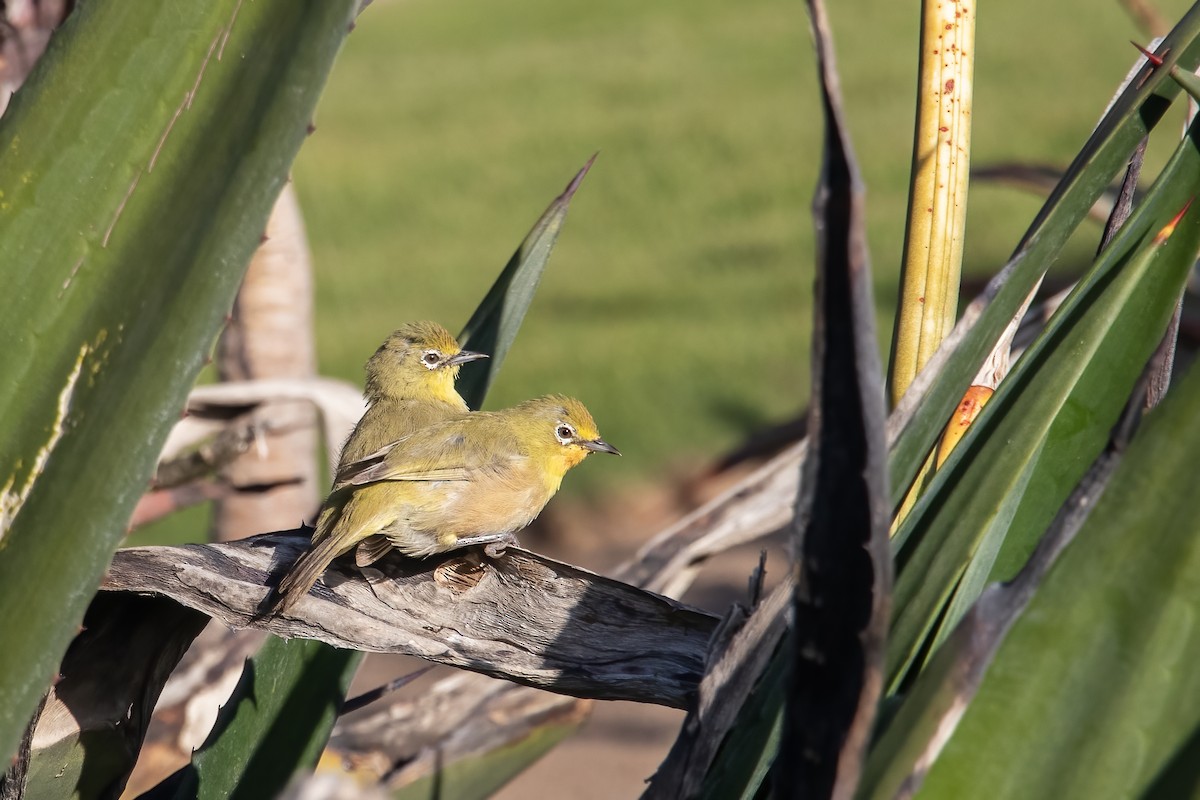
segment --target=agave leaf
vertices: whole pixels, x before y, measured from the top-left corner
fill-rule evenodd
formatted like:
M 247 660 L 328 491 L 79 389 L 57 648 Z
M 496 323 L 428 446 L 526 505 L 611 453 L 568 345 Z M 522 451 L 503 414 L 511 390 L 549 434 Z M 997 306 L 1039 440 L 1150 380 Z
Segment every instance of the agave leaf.
M 519 246 L 458 337 L 464 347 L 489 354 L 490 358 L 465 367 L 456 387 L 471 409 L 480 409 L 487 391 L 498 372 L 515 338 L 540 282 L 545 267 L 566 217 L 572 199 L 597 157 L 597 152 L 578 172 L 559 196 L 550 204 Z
M 773 782 L 781 797 L 849 797 L 857 784 L 881 689 L 892 571 L 888 534 L 890 513 L 887 479 L 883 372 L 879 363 L 865 226 L 865 195 L 844 115 L 828 17 L 822 0 L 809 0 L 809 13 L 815 35 L 825 121 L 823 166 L 813 207 L 817 237 L 817 273 L 814 308 L 813 395 L 808 428 L 809 443 L 791 530 L 798 575 L 790 673 L 782 751 L 805 755 L 777 762 Z
M 1012 582 L 992 585 L 971 609 L 916 679 L 914 687 L 902 698 L 892 698 L 889 716 L 871 749 L 858 796 L 875 800 L 912 797 L 977 691 L 978 687 L 999 646 L 1025 609 L 1062 551 L 1070 544 L 1106 489 L 1122 459 L 1140 419 L 1151 378 L 1148 368 L 1132 393 L 1106 447 L 1071 494 L 1026 565 Z
M 1142 800 L 1180 800 L 1200 798 L 1200 772 L 1197 768 L 1200 763 L 1200 727 L 1197 727 L 1181 746 L 1175 751 L 1170 761 L 1161 768 L 1153 783 L 1140 793 Z
M 889 459 L 893 505 L 898 506 L 960 399 L 996 342 L 1035 285 L 1116 174 L 1125 167 L 1130 153 L 1161 118 L 1180 90 L 1168 71 L 1175 65 L 1191 71 L 1200 61 L 1200 5 L 1193 6 L 1158 48 L 1165 64 L 1155 70 L 1146 63 L 1116 98 L 1027 231 L 1009 263 L 989 287 L 981 301 L 973 302 L 934 360 L 927 368 L 938 371 L 930 387 L 920 398 L 905 399 L 921 408 L 899 437 Z
M 1195 785 L 1197 762 L 1184 763 L 1200 727 L 1200 672 L 1194 669 L 1200 650 L 1200 521 L 1195 512 L 1194 459 L 1200 444 L 1200 369 L 1193 368 L 1156 411 L 1150 413 L 1091 516 L 1049 572 L 1043 585 L 1002 644 L 976 696 L 927 777 L 921 798 L 966 797 L 986 785 L 989 798 L 1132 797 L 1173 786 Z
M 7 474 L 0 475 L 0 615 L 7 621 L 0 656 L 0 758 L 8 758 L 71 640 L 157 459 L 159 451 L 209 350 L 296 152 L 305 137 L 316 100 L 357 3 L 216 0 L 205 3 L 83 3 L 64 23 L 0 122 L 0 279 L 0 314 L 5 319 L 0 350 L 0 462 Z
M 228 704 L 222 710 L 207 741 L 193 756 L 191 763 L 143 797 L 148 798 L 265 798 L 278 796 L 297 771 L 314 767 L 339 713 L 345 693 L 359 662 L 349 654 L 313 640 L 268 638 L 246 665 Z
M 942 639 L 982 589 L 982 580 L 958 585 L 973 558 L 984 560 L 976 575 L 986 575 L 1002 546 L 1012 546 L 1013 560 L 1021 563 L 1089 464 L 1101 450 L 1133 384 L 1163 335 L 1200 242 L 1200 214 L 1193 209 L 1176 228 L 1171 225 L 1200 179 L 1200 157 L 1192 130 L 1137 210 L 1000 387 L 896 535 L 898 576 L 886 681 L 893 692 L 937 625 Z M 951 615 L 942 614 L 954 591 L 961 592 Z
M 84 629 L 71 644 L 61 666 L 60 677 L 36 717 L 24 797 L 47 799 L 119 796 L 133 768 L 149 724 L 152 711 L 166 681 L 187 648 L 208 623 L 208 617 L 165 598 L 104 593 L 96 596 L 87 612 Z

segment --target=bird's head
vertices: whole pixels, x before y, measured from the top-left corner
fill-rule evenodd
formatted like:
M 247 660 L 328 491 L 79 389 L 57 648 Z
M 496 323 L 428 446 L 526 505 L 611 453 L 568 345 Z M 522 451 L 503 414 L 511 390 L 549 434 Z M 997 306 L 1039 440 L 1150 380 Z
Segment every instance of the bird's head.
M 456 403 L 462 402 L 453 387 L 461 364 L 488 357 L 486 354 L 463 350 L 452 334 L 439 324 L 427 320 L 405 324 L 390 335 L 366 364 L 366 396 L 371 402 L 384 397 L 419 400 L 441 400 Z
M 616 448 L 602 439 L 592 416 L 584 405 L 576 399 L 560 395 L 550 395 L 525 402 L 514 409 L 517 414 L 521 438 L 528 444 L 530 453 L 536 458 L 542 459 L 551 473 L 563 474 L 593 452 L 604 452 L 620 456 Z

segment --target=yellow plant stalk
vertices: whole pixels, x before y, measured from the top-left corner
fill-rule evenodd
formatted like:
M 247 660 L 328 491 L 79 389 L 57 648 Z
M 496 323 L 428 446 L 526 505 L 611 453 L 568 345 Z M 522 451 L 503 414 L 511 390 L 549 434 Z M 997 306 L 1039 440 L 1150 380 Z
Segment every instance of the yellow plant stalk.
M 980 385 L 972 385 L 968 389 L 943 433 L 936 455 L 936 468 L 940 468 L 946 459 L 964 435 L 971 424 L 994 393 L 994 388 Z
M 968 388 L 943 432 L 936 454 L 935 468 L 940 468 L 962 438 L 1009 371 L 1013 340 L 1042 282 L 1040 277 L 998 341 Z
M 969 167 L 974 52 L 975 6 L 970 0 L 923 0 L 918 83 L 917 113 L 900 300 L 894 331 L 889 381 L 891 402 L 895 406 L 956 322 L 964 236 Z M 932 456 L 915 480 L 893 522 L 893 533 L 912 507 L 925 484 L 933 461 Z
M 890 380 L 891 401 L 896 404 L 954 325 L 956 318 L 964 235 L 969 166 L 975 19 L 975 6 L 968 0 L 923 0 L 918 89 L 918 107 L 900 300 L 894 333 Z

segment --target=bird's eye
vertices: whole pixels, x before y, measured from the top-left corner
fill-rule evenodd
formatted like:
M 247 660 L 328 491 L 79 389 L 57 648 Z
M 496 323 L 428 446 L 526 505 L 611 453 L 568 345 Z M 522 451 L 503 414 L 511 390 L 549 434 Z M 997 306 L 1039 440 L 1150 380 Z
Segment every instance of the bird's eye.
M 572 440 L 575 434 L 574 430 L 569 425 L 561 424 L 555 430 L 556 437 L 560 442 L 565 444 Z
M 436 351 L 430 350 L 432 351 L 426 351 L 422 357 L 422 363 L 427 367 L 431 369 L 435 367 L 441 362 L 442 358 L 441 354 Z

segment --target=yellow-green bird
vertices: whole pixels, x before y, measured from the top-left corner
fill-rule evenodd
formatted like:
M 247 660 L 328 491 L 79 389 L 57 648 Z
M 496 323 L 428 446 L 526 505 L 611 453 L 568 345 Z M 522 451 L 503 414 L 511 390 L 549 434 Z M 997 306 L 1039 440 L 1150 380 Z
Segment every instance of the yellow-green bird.
M 277 610 L 284 611 L 306 594 L 333 559 L 378 533 L 392 547 L 411 557 L 423 557 L 472 545 L 513 542 L 515 532 L 529 525 L 559 488 L 565 473 L 593 452 L 620 453 L 601 438 L 591 414 L 578 400 L 552 394 L 497 412 L 477 412 L 433 423 L 358 461 L 346 464 L 338 475 L 310 549 L 297 562 L 279 585 Z
M 461 364 L 488 357 L 486 354 L 463 350 L 453 335 L 440 324 L 430 321 L 415 321 L 401 326 L 388 337 L 366 364 L 365 397 L 369 407 L 345 443 L 339 458 L 338 470 L 432 423 L 469 413 L 468 406 L 454 388 Z M 366 544 L 360 562 L 365 565 L 382 556 L 390 549 L 385 540 L 377 539 Z M 323 517 L 329 510 L 324 508 L 314 533 L 314 541 L 327 526 Z
M 341 453 L 339 466 L 358 460 L 407 435 L 432 423 L 468 412 L 467 404 L 453 387 L 461 364 L 489 356 L 462 349 L 452 334 L 436 322 L 419 321 L 405 324 L 393 332 L 367 362 L 365 392 L 368 409 L 348 439 Z

